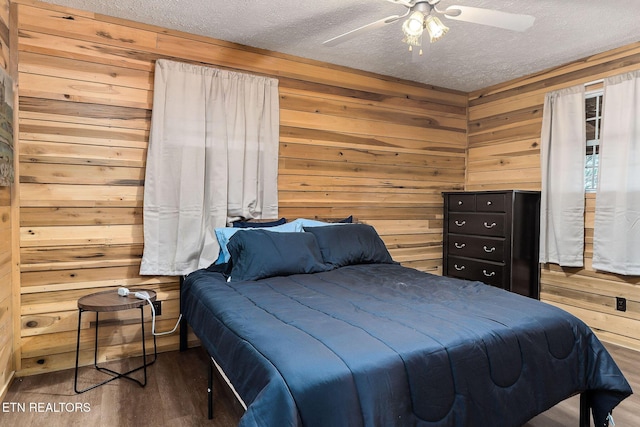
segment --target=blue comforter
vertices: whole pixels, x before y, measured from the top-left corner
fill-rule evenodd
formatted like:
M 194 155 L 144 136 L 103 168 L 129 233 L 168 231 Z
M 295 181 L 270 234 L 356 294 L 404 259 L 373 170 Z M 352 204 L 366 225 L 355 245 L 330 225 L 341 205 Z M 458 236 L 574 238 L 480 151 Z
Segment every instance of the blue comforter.
M 252 282 L 226 282 L 221 274 L 202 270 L 191 273 L 182 287 L 182 312 L 207 351 L 221 366 L 248 407 L 240 422 L 242 426 L 507 426 L 518 426 L 566 398 L 587 390 L 596 425 L 604 425 L 607 414 L 632 390 L 604 347 L 586 325 L 568 313 L 547 304 L 482 284 L 442 277 L 391 264 L 352 265 L 321 273 L 275 277 Z

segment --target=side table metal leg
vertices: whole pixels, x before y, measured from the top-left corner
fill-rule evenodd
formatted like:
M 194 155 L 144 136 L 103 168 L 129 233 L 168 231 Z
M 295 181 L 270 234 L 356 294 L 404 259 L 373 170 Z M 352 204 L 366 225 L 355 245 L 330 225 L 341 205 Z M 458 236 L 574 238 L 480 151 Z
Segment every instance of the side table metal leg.
M 145 379 L 146 377 L 146 367 L 150 366 L 150 365 L 154 364 L 157 359 L 157 343 L 156 336 L 152 331 L 154 351 L 153 356 L 153 360 L 147 363 L 147 356 L 145 344 L 144 320 L 143 315 L 143 307 L 140 307 L 141 313 L 141 326 L 142 330 L 143 350 L 143 363 L 145 367 Z M 146 384 L 146 379 L 145 382 Z
M 76 393 L 80 393 L 77 386 L 78 379 L 79 357 L 80 337 L 81 323 L 81 319 L 83 310 L 79 308 L 78 319 L 77 339 L 76 352 L 75 368 L 74 385 L 74 390 Z
M 94 367 L 98 368 L 97 362 L 98 346 L 98 333 L 99 321 L 98 317 L 100 313 L 96 312 L 96 322 L 95 331 L 94 352 Z
M 143 387 L 146 386 L 147 380 L 147 372 L 146 351 L 145 334 L 143 305 L 140 307 L 141 321 L 142 343 L 143 368 L 144 376 L 144 383 L 141 384 Z

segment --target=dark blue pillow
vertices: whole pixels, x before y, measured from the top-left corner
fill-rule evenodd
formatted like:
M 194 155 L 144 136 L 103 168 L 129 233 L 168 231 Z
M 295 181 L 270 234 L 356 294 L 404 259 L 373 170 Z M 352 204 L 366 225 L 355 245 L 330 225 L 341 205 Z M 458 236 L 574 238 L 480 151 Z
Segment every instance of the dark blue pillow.
M 242 281 L 257 280 L 268 277 L 307 273 L 313 273 L 331 270 L 323 261 L 315 236 L 311 233 L 291 232 L 278 233 L 265 230 L 252 230 L 250 231 L 238 231 L 230 239 L 227 247 L 231 255 L 231 269 L 230 273 L 231 281 Z
M 324 263 L 334 268 L 355 264 L 382 263 L 394 263 L 384 243 L 372 226 L 364 224 L 344 224 L 339 225 L 316 227 L 304 227 L 304 231 L 314 234 L 317 240 Z
M 281 225 L 286 223 L 286 219 L 284 217 L 274 221 L 266 222 L 252 221 L 254 222 L 246 221 L 236 221 L 232 223 L 233 228 L 258 228 L 271 227 Z
M 353 217 L 351 214 L 350 216 L 345 218 L 338 221 L 335 222 L 337 223 L 353 223 Z

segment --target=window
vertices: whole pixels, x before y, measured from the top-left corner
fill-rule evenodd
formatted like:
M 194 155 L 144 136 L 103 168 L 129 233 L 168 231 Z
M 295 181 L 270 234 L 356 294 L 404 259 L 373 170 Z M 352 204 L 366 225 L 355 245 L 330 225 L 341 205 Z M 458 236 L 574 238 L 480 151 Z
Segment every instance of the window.
M 589 92 L 585 95 L 586 129 L 586 143 L 585 180 L 585 190 L 589 192 L 595 192 L 597 188 L 598 182 L 599 151 L 600 145 L 600 135 L 602 123 L 602 111 L 603 91 Z

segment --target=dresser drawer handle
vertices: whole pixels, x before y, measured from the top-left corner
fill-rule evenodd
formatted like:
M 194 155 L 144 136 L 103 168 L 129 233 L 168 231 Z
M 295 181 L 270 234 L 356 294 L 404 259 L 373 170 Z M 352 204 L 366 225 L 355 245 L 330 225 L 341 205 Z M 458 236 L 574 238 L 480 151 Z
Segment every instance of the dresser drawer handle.
M 460 266 L 459 266 L 456 264 L 455 263 L 454 267 L 457 271 L 461 271 L 465 269 L 465 266 L 464 265 Z
M 464 243 L 459 243 L 455 242 L 454 244 L 457 249 L 461 249 L 465 247 L 467 245 Z
M 492 201 L 487 201 L 486 205 L 487 203 L 487 206 L 491 206 L 492 205 Z
M 484 251 L 487 253 L 491 253 L 495 251 L 497 249 L 494 247 L 488 248 L 487 246 L 483 246 Z
M 484 227 L 488 229 L 490 229 L 496 226 L 497 224 L 494 222 L 491 224 L 486 223 L 488 222 L 484 222 Z
M 458 202 L 458 206 L 459 206 L 463 205 L 463 201 L 459 200 Z
M 465 225 L 466 223 L 466 221 L 457 221 L 456 219 L 455 224 L 456 226 L 460 227 Z
M 489 277 L 495 276 L 497 274 L 494 271 L 490 272 L 490 273 L 485 270 L 483 270 L 483 272 L 484 276 Z

